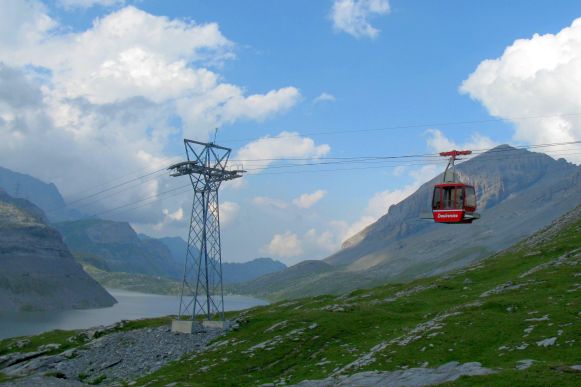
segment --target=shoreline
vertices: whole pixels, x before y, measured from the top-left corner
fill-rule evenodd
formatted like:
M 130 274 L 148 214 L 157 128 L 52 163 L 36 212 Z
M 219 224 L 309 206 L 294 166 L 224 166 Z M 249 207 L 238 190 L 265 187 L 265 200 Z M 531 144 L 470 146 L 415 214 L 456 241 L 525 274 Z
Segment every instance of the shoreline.
M 57 311 L 5 312 L 0 314 L 0 340 L 24 336 L 32 336 L 55 330 L 71 330 L 88 329 L 98 326 L 106 326 L 125 320 L 137 320 L 175 315 L 178 313 L 179 300 L 178 296 L 166 296 L 114 289 L 107 289 L 119 302 L 111 307 L 90 309 L 80 309 Z M 269 305 L 268 301 L 248 296 L 234 295 L 224 296 L 226 311 L 239 311 L 258 306 Z

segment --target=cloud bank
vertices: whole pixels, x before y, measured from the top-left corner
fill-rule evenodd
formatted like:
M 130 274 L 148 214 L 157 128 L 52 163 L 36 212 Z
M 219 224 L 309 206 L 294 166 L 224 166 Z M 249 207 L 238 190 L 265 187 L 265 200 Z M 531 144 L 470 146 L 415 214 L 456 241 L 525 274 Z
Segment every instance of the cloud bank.
M 485 106 L 493 116 L 504 118 L 514 123 L 516 128 L 513 140 L 536 144 L 577 141 L 581 139 L 581 19 L 575 19 L 571 25 L 554 34 L 534 35 L 528 39 L 518 39 L 505 49 L 500 58 L 484 60 L 462 84 L 459 90 Z M 569 160 L 580 162 L 581 159 L 573 157 Z

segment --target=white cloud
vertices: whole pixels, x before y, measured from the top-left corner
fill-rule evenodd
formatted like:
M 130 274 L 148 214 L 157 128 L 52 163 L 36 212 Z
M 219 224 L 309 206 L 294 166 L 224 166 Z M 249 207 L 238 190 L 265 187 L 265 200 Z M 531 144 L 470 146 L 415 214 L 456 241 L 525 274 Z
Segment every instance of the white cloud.
M 336 101 L 336 97 L 333 95 L 329 93 L 325 92 L 323 92 L 313 100 L 313 103 L 316 104 L 326 102 L 332 102 Z
M 313 229 L 309 229 L 305 235 L 304 239 L 307 245 L 312 245 L 313 248 L 309 250 L 320 251 L 324 254 L 328 254 L 336 251 L 339 246 L 339 244 L 336 238 L 336 234 L 329 230 L 324 231 L 319 233 L 316 229 L 312 228 Z
M 173 212 L 166 208 L 162 209 L 162 217 L 161 221 L 151 227 L 155 233 L 161 232 L 169 227 L 185 225 L 184 212 L 181 207 Z
M 326 144 L 318 145 L 310 138 L 301 136 L 295 132 L 288 132 L 284 131 L 276 136 L 266 136 L 250 143 L 241 148 L 234 159 L 234 162 L 243 163 L 245 169 L 251 172 L 260 171 L 267 167 L 275 161 L 270 159 L 299 158 L 310 158 L 315 159 L 326 155 L 330 150 L 330 146 Z
M 288 208 L 288 204 L 285 202 L 281 200 L 273 198 L 262 196 L 256 196 L 258 197 L 254 197 L 252 201 L 255 205 L 263 207 L 274 207 L 280 209 L 284 209 Z
M 390 206 L 397 204 L 412 194 L 424 183 L 438 174 L 439 172 L 435 165 L 425 165 L 418 169 L 413 170 L 409 173 L 413 179 L 411 183 L 401 188 L 383 191 L 375 194 L 369 199 L 368 203 L 363 215 L 356 221 L 350 224 L 346 222 L 335 222 L 340 234 L 340 240 L 344 241 L 354 236 L 368 226 L 376 221 L 382 216 L 386 214 Z
M 326 191 L 322 190 L 318 190 L 312 193 L 306 193 L 301 195 L 293 200 L 293 204 L 301 208 L 310 208 L 325 196 Z
M 581 116 L 577 114 L 567 115 L 581 111 L 581 18 L 574 20 L 571 26 L 563 29 L 556 34 L 534 35 L 528 39 L 518 39 L 508 46 L 500 58 L 484 60 L 477 68 L 461 85 L 460 91 L 467 94 L 484 105 L 492 115 L 512 121 L 516 125 L 515 140 L 530 143 L 546 143 L 575 141 L 581 139 Z M 545 118 L 525 118 L 541 116 Z
M 449 139 L 438 129 L 428 129 L 425 133 L 427 136 L 427 143 L 429 148 L 433 151 L 438 153 L 440 152 L 454 150 L 486 150 L 492 148 L 498 144 L 488 137 L 481 135 L 478 133 L 473 133 L 468 141 L 462 144 L 459 144 Z
M 228 224 L 232 223 L 237 216 L 239 212 L 240 206 L 236 202 L 225 201 L 220 203 L 219 207 L 220 209 L 220 222 L 222 226 L 228 225 Z
M 108 7 L 125 4 L 125 0 L 58 0 L 59 5 L 66 9 L 71 9 L 76 8 L 85 9 L 90 8 L 94 6 L 101 6 Z
M 358 38 L 364 37 L 371 38 L 375 38 L 379 35 L 379 30 L 372 26 L 369 22 L 369 17 L 388 14 L 390 10 L 389 2 L 386 0 L 335 0 L 332 8 L 331 15 L 334 27 L 338 31 L 342 31 Z
M 294 233 L 288 231 L 283 234 L 275 234 L 272 239 L 262 250 L 264 253 L 276 258 L 290 258 L 298 256 L 303 253 L 303 249 L 302 244 L 298 236 Z
M 0 99 L 0 165 L 56 183 L 67 198 L 84 187 L 91 187 L 131 173 L 135 176 L 163 168 L 175 159 L 167 156 L 167 150 L 176 138 L 187 137 L 205 140 L 214 127 L 242 120 L 262 120 L 291 108 L 301 97 L 296 88 L 290 86 L 247 96 L 242 87 L 225 82 L 212 66 L 234 58 L 234 44 L 224 36 L 216 23 L 199 24 L 189 21 L 153 15 L 131 6 L 116 10 L 94 20 L 93 24 L 84 30 L 74 31 L 51 18 L 45 6 L 38 1 L 0 0 Z M 179 186 L 178 180 L 163 177 L 152 180 L 136 182 L 132 189 L 82 209 L 91 213 L 134 202 Z M 130 218 L 136 223 L 156 225 L 168 219 L 163 208 L 188 208 L 188 200 L 176 197 L 165 203 L 155 203 L 122 213 L 122 218 Z M 224 221 L 228 217 L 227 212 L 236 213 L 236 206 L 224 207 Z M 176 116 L 182 119 L 183 127 L 175 126 Z M 34 157 L 30 157 L 29 149 L 34 149 Z

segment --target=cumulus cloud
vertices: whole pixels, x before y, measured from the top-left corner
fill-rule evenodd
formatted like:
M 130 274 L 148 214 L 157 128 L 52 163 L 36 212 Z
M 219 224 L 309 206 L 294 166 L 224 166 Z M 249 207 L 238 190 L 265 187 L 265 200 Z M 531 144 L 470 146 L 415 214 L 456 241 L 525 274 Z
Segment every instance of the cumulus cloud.
M 299 256 L 303 253 L 303 249 L 301 241 L 297 234 L 288 231 L 282 234 L 275 234 L 272 239 L 262 250 L 264 253 L 276 258 L 290 258 Z
M 326 102 L 332 102 L 336 101 L 336 97 L 333 95 L 329 93 L 325 92 L 323 92 L 313 100 L 313 103 L 316 104 Z
M 332 7 L 331 16 L 335 30 L 345 32 L 357 38 L 365 37 L 370 38 L 375 38 L 379 35 L 379 30 L 370 24 L 369 19 L 373 16 L 389 14 L 390 8 L 388 0 L 335 0 Z
M 510 120 L 516 125 L 515 140 L 530 143 L 545 143 L 577 141 L 581 139 L 581 116 L 575 113 L 581 111 L 581 34 L 581 17 L 556 34 L 534 35 L 527 39 L 518 39 L 505 49 L 500 58 L 483 60 L 474 71 L 462 84 L 459 90 L 483 104 L 492 115 Z M 544 118 L 529 118 L 540 116 Z
M 305 234 L 304 239 L 307 245 L 311 246 L 310 250 L 316 251 L 320 251 L 324 254 L 328 254 L 333 252 L 338 249 L 339 244 L 336 238 L 336 234 L 329 230 L 319 232 L 313 228 L 308 230 Z
M 312 193 L 306 193 L 301 195 L 293 200 L 293 204 L 301 208 L 310 208 L 320 200 L 326 195 L 326 191 L 322 190 L 318 190 Z
M 245 169 L 256 172 L 266 168 L 278 159 L 291 158 L 310 158 L 315 159 L 323 156 L 329 153 L 331 148 L 328 144 L 316 145 L 314 140 L 310 138 L 301 136 L 295 132 L 288 132 L 284 131 L 276 136 L 266 136 L 250 143 L 241 148 L 233 161 L 243 163 Z
M 215 127 L 241 120 L 262 120 L 291 108 L 300 98 L 299 90 L 291 86 L 266 91 L 262 94 L 247 95 L 242 87 L 228 83 L 215 70 L 215 65 L 234 58 L 234 44 L 224 36 L 216 23 L 200 23 L 153 15 L 131 6 L 116 10 L 94 20 L 92 26 L 80 31 L 74 31 L 51 18 L 45 6 L 38 1 L 0 0 L 0 139 L 0 164 L 57 184 L 67 198 L 82 188 L 94 186 L 133 172 L 134 176 L 165 167 L 176 159 L 167 154 L 168 147 L 176 138 L 187 137 L 205 140 Z M 88 212 L 94 212 L 139 200 L 176 187 L 179 183 L 173 179 L 163 178 L 135 183 L 137 187 L 105 201 L 93 204 Z M 170 203 L 145 206 L 123 217 L 155 225 L 168 219 L 162 208 L 187 208 L 180 201 L 185 199 L 176 198 Z M 224 214 L 235 212 L 236 206 L 224 207 Z M 30 157 L 30 149 L 34 149 L 34 157 Z
M 220 222 L 222 226 L 228 225 L 233 222 L 236 218 L 239 212 L 240 207 L 237 203 L 229 201 L 225 201 L 220 203 L 219 207 L 220 209 Z
M 425 133 L 427 137 L 427 143 L 429 148 L 436 153 L 452 150 L 484 150 L 489 149 L 497 145 L 497 143 L 488 137 L 481 135 L 478 133 L 473 133 L 468 141 L 460 144 L 451 140 L 447 137 L 439 129 L 428 129 Z
M 411 171 L 410 176 L 414 179 L 411 183 L 401 188 L 382 191 L 374 194 L 369 200 L 363 214 L 359 219 L 352 223 L 344 222 L 335 222 L 334 225 L 340 236 L 339 240 L 342 242 L 352 237 L 376 221 L 382 216 L 386 214 L 390 206 L 397 204 L 412 194 L 424 183 L 439 173 L 437 166 L 433 165 L 426 165 Z

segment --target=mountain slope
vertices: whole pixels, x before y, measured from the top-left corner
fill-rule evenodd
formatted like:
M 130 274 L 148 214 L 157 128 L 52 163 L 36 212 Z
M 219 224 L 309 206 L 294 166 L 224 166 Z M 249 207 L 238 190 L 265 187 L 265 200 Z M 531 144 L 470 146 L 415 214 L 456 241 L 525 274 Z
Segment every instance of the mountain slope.
M 447 376 L 438 383 L 460 377 L 466 369 L 482 370 L 481 376 L 465 376 L 447 385 L 576 386 L 579 381 L 579 339 L 581 332 L 579 268 L 581 264 L 581 205 L 548 227 L 511 248 L 463 269 L 441 276 L 420 279 L 404 285 L 388 285 L 337 296 L 323 296 L 283 302 L 249 310 L 238 316 L 239 329 L 231 332 L 202 353 L 168 365 L 138 381 L 138 385 L 164 386 L 171 383 L 188 384 L 193 380 L 200 385 L 229 385 L 234 379 L 239 386 L 253 386 L 265 384 L 290 385 L 307 380 L 315 380 L 303 386 L 352 385 L 409 385 L 420 380 L 432 385 L 427 375 Z
M 29 310 L 45 310 L 104 307 L 113 305 L 116 301 L 97 283 L 82 270 L 81 266 L 77 264 L 62 240 L 58 232 L 46 224 L 46 218 L 40 209 L 24 199 L 15 199 L 0 190 L 0 311 Z
M 374 285 L 381 282 L 406 280 L 439 273 L 467 265 L 515 243 L 519 239 L 536 231 L 581 203 L 581 167 L 568 163 L 564 160 L 555 160 L 546 155 L 513 148 L 503 145 L 458 165 L 457 170 L 462 179 L 475 185 L 477 189 L 479 211 L 482 215 L 481 219 L 469 225 L 451 225 L 437 224 L 419 218 L 420 213 L 428 210 L 433 185 L 441 179 L 441 175 L 424 184 L 414 193 L 398 204 L 390 207 L 386 215 L 344 243 L 342 250 L 323 260 L 334 267 L 333 271 L 350 280 L 335 281 L 335 276 L 313 273 L 304 283 L 305 294 L 323 294 L 317 289 L 326 289 L 331 294 Z M 302 286 L 281 272 L 278 287 L 292 289 Z M 247 287 L 241 287 L 241 291 L 250 294 L 258 294 L 261 290 L 249 283 Z M 281 298 L 295 296 L 293 291 L 280 290 L 276 296 Z
M 75 255 L 94 257 L 102 262 L 92 265 L 107 271 L 116 272 L 135 273 L 156 276 L 162 276 L 179 279 L 182 273 L 179 267 L 173 260 L 170 252 L 164 244 L 154 239 L 143 239 L 138 236 L 128 223 L 95 219 L 56 223 L 55 227 L 61 232 L 64 241 Z
M 222 262 L 223 280 L 224 285 L 237 284 L 243 282 L 252 280 L 258 277 L 286 269 L 286 265 L 279 261 L 274 260 L 270 258 L 258 258 L 245 262 Z M 179 237 L 165 237 L 156 239 L 161 242 L 169 249 L 174 260 L 178 265 L 179 268 L 183 268 L 187 246 L 187 242 Z M 144 238 L 150 238 L 146 236 Z
M 51 183 L 46 183 L 38 179 L 28 175 L 12 171 L 8 169 L 0 167 L 0 189 L 2 189 L 8 194 L 14 198 L 20 198 L 28 200 L 43 210 L 51 222 L 79 219 L 83 216 L 77 211 L 66 208 L 65 202 L 56 186 Z

